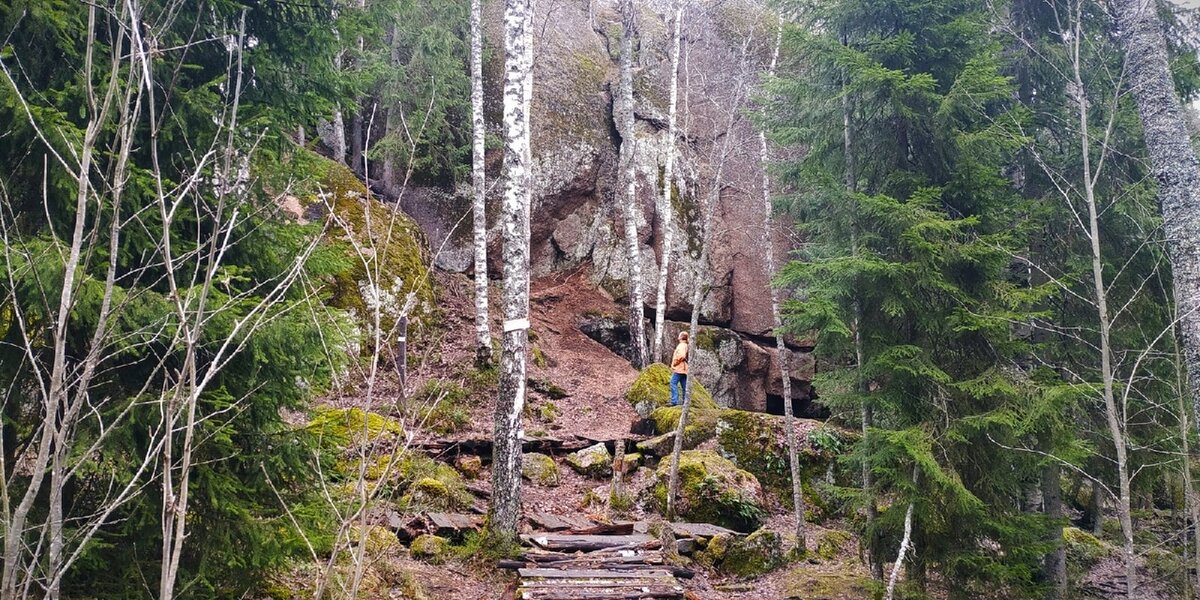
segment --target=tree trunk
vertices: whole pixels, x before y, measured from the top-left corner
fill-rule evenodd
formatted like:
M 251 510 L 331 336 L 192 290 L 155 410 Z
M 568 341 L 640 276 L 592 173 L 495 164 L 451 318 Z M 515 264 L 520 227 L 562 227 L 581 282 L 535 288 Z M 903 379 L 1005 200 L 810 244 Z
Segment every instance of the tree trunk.
M 489 320 L 488 291 L 486 200 L 484 155 L 485 149 L 485 128 L 483 110 L 481 0 L 471 0 L 471 58 L 473 151 L 472 162 L 474 276 L 475 290 L 476 365 L 483 369 L 491 365 L 492 353 Z
M 866 528 L 869 533 L 869 538 L 866 544 L 868 551 L 868 562 L 873 576 L 876 581 L 882 582 L 884 577 L 883 563 L 878 554 L 880 540 L 874 526 L 878 516 L 878 512 L 873 494 L 873 475 L 869 465 L 864 460 L 861 472 L 863 495 L 866 502 Z M 862 313 L 861 306 L 857 300 L 853 304 L 853 319 L 852 324 L 856 371 L 856 388 L 862 402 L 861 429 L 864 441 L 873 425 L 873 407 L 867 399 L 868 383 L 862 374 L 865 363 L 865 351 L 861 333 Z M 842 102 L 843 130 L 843 149 L 845 161 L 844 183 L 847 194 L 855 194 L 857 187 L 851 122 L 852 116 L 852 107 L 847 87 L 843 86 Z M 851 224 L 851 250 L 853 255 L 857 255 L 859 251 L 857 229 L 857 224 Z
M 1187 367 L 1194 422 L 1200 417 L 1200 162 L 1190 142 L 1184 110 L 1176 91 L 1169 67 L 1166 41 L 1156 3 L 1145 0 L 1117 0 L 1112 4 L 1126 54 L 1128 83 L 1137 104 L 1150 161 L 1158 184 L 1158 194 L 1172 267 L 1173 286 Z
M 504 126 L 505 130 L 504 193 L 501 214 L 504 268 L 503 311 L 504 317 L 499 394 L 495 415 L 493 455 L 493 488 L 490 525 L 492 534 L 499 540 L 515 542 L 520 513 L 521 457 L 521 420 L 526 391 L 526 357 L 529 323 L 529 215 L 531 174 L 529 116 L 532 79 L 532 14 L 530 0 L 505 0 L 505 43 Z
M 1077 105 L 1081 148 L 1083 186 L 1088 214 L 1088 235 L 1090 239 L 1094 300 L 1100 332 L 1101 373 L 1106 420 L 1115 452 L 1119 486 L 1118 513 L 1123 535 L 1123 555 L 1126 579 L 1126 596 L 1132 600 L 1136 586 L 1136 557 L 1134 549 L 1131 515 L 1131 495 L 1126 442 L 1124 413 L 1118 409 L 1114 393 L 1115 379 L 1112 357 L 1111 332 L 1112 323 L 1107 304 L 1107 291 L 1103 271 L 1104 267 L 1098 217 L 1099 209 L 1095 195 L 1095 181 L 1091 168 L 1088 104 L 1083 81 L 1080 54 L 1082 18 L 1078 13 L 1075 18 L 1074 36 L 1069 48 L 1073 57 L 1073 95 Z
M 764 266 L 768 281 L 777 350 L 779 357 L 790 471 L 792 483 L 792 496 L 795 519 L 796 551 L 802 553 L 806 550 L 805 529 L 805 507 L 802 491 L 802 484 L 798 456 L 798 444 L 793 412 L 790 370 L 790 353 L 786 345 L 782 331 L 783 325 L 780 306 L 780 290 L 769 283 L 776 273 L 776 260 L 772 241 L 773 219 L 771 196 L 771 182 L 768 170 L 769 158 L 765 132 L 759 131 L 760 156 L 763 172 L 762 182 L 763 222 L 761 246 L 764 254 Z M 769 79 L 774 76 L 779 54 L 783 27 L 781 22 L 777 28 L 773 53 L 767 73 Z
M 1060 470 L 1059 464 L 1051 459 L 1043 468 L 1041 475 L 1041 498 L 1045 514 L 1056 523 L 1050 530 L 1048 536 L 1055 548 L 1044 557 L 1043 572 L 1044 579 L 1049 585 L 1045 596 L 1045 600 L 1062 600 L 1066 598 L 1067 582 L 1065 547 L 1063 540 L 1063 530 L 1061 523 L 1065 521 L 1065 514 L 1062 500 Z M 1041 444 L 1045 452 L 1049 452 L 1049 440 L 1047 435 Z
M 624 198 L 626 256 L 628 265 L 629 327 L 633 353 L 632 361 L 636 368 L 643 368 L 647 363 L 643 308 L 643 293 L 640 246 L 638 234 L 638 221 L 641 215 L 636 192 L 636 152 L 633 92 L 633 54 L 635 30 L 635 8 L 632 0 L 621 0 L 619 7 L 624 31 L 621 46 L 620 71 L 620 100 L 615 114 L 621 139 L 620 152 L 620 183 Z
M 682 14 L 682 0 L 674 0 L 674 17 L 671 53 L 671 77 L 668 112 L 668 137 L 666 157 L 664 162 L 663 187 L 659 209 L 662 232 L 662 255 L 656 293 L 654 336 L 652 350 L 652 360 L 659 360 L 662 355 L 662 345 L 666 306 L 666 290 L 669 278 L 669 268 L 671 255 L 673 251 L 673 212 L 672 197 L 676 143 L 676 120 L 678 89 L 678 79 Z
M 720 197 L 724 166 L 728 156 L 737 116 L 740 108 L 743 90 L 739 88 L 735 93 L 733 107 L 729 112 L 729 119 L 725 128 L 712 185 L 701 204 L 703 218 L 700 255 L 695 268 L 704 269 L 708 264 L 714 225 L 714 216 Z M 684 433 L 689 417 L 695 373 L 690 369 L 685 383 L 683 403 L 675 434 L 667 490 L 667 518 L 673 520 L 676 514 L 679 479 L 679 469 Z M 701 273 L 696 273 L 692 301 L 692 309 L 689 326 L 688 354 L 689 362 L 695 355 L 700 310 L 708 288 L 702 282 Z M 744 63 L 748 46 L 744 43 L 742 59 Z

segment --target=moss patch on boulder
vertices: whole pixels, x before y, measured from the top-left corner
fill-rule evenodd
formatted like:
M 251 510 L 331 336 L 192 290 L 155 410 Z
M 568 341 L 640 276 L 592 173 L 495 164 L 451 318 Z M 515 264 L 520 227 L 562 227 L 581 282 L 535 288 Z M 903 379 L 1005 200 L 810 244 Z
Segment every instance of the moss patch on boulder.
M 648 418 L 655 409 L 670 406 L 670 380 L 672 373 L 669 367 L 659 362 L 645 368 L 635 380 L 630 389 L 626 394 L 626 399 L 643 418 Z M 692 409 L 714 409 L 718 408 L 710 392 L 693 377 L 690 382 L 692 389 Z
M 661 457 L 669 455 L 673 451 L 674 437 L 674 432 L 670 432 L 641 441 L 636 444 L 638 451 L 647 455 Z
M 688 422 L 684 429 L 683 442 L 685 449 L 691 449 L 716 436 L 717 419 L 721 409 L 701 409 L 695 408 L 689 411 Z M 650 416 L 655 425 L 655 429 L 658 434 L 676 432 L 682 411 L 682 406 L 667 406 L 655 409 Z
M 560 482 L 560 476 L 557 464 L 552 457 L 539 453 L 525 453 L 522 458 L 522 476 L 536 484 L 547 487 L 557 487 Z
M 398 463 L 394 470 L 396 474 L 395 486 L 402 494 L 398 503 L 400 508 L 406 511 L 435 510 L 458 510 L 470 507 L 474 499 L 458 471 L 450 466 L 419 454 L 405 455 Z
M 1118 548 L 1076 527 L 1067 527 L 1062 530 L 1068 564 L 1081 567 L 1086 570 L 1097 564 L 1103 559 L 1115 553 Z
M 766 514 L 761 487 L 754 475 L 737 467 L 730 461 L 712 452 L 694 450 L 681 453 L 679 468 L 679 491 L 676 510 L 678 515 L 688 520 L 715 524 L 739 531 L 749 531 L 759 528 Z M 665 513 L 671 460 L 662 460 L 657 471 L 653 495 L 660 509 Z
M 783 548 L 782 536 L 778 532 L 763 528 L 742 539 L 735 540 L 730 546 L 720 564 L 720 569 L 735 576 L 748 577 L 755 577 L 771 571 L 785 564 L 786 558 Z
M 822 560 L 831 560 L 839 556 L 843 551 L 851 546 L 852 536 L 844 531 L 830 530 L 825 532 L 819 537 L 816 552 L 816 556 Z

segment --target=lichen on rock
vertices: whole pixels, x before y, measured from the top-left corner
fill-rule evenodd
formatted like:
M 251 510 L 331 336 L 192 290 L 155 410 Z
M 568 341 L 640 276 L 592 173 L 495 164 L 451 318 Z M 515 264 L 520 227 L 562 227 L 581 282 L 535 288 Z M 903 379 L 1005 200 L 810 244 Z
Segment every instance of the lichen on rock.
M 700 450 L 692 450 L 681 453 L 679 467 L 679 486 L 676 511 L 679 516 L 691 521 L 711 523 L 739 531 L 749 531 L 759 528 L 766 514 L 761 486 L 753 474 L 739 468 L 728 460 L 712 452 Z M 659 509 L 665 512 L 671 460 L 662 460 L 658 467 L 653 495 Z

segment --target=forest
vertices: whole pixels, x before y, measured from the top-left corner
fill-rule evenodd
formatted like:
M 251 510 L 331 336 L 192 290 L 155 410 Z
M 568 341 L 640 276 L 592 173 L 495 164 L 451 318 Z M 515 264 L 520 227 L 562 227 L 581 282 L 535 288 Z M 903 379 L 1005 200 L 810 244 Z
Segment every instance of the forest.
M 1179 0 L 0 0 L 0 599 L 632 599 L 745 600 L 1200 599 L 1200 407 L 1200 3 Z

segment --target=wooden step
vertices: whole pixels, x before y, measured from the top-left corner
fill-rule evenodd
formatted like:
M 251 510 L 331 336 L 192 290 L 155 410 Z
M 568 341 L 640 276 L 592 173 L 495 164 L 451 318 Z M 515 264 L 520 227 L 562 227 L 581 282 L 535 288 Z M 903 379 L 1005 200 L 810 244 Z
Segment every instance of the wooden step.
M 613 535 L 588 535 L 545 533 L 521 535 L 522 540 L 547 550 L 588 552 L 598 550 L 620 548 L 649 548 L 659 544 L 657 539 L 645 534 Z

